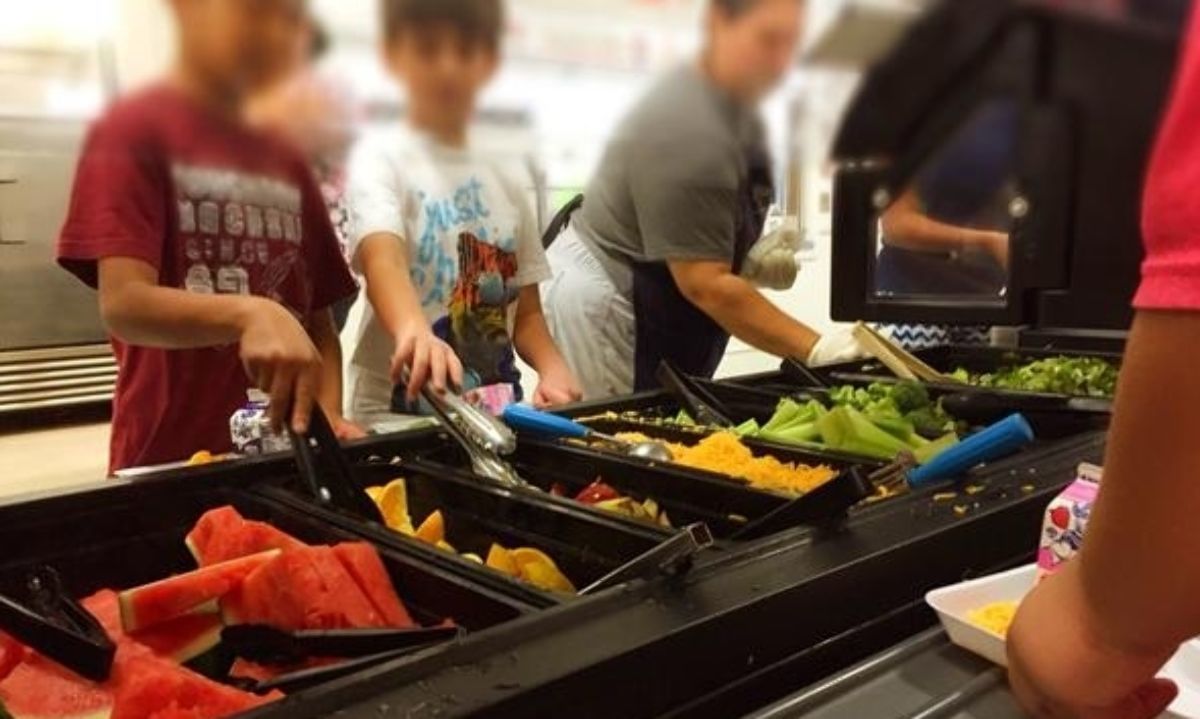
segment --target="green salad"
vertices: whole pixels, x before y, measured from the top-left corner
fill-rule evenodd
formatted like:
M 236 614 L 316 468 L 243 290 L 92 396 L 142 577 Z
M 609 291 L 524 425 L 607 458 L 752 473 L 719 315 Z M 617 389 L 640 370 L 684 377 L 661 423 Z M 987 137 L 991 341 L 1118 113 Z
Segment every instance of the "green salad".
M 1119 370 L 1112 364 L 1101 358 L 1071 357 L 1060 356 L 1048 358 L 1025 364 L 1003 368 L 993 373 L 973 373 L 961 367 L 950 375 L 959 381 L 976 386 L 1019 391 L 1105 398 L 1111 398 L 1115 396 Z

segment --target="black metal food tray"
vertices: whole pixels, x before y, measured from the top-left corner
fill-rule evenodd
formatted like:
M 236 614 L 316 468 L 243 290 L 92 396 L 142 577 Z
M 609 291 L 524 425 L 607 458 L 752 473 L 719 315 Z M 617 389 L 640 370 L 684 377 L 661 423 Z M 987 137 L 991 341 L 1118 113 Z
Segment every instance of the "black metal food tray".
M 801 449 L 780 444 L 751 438 L 743 438 L 742 442 L 757 455 L 773 457 L 781 461 L 812 466 L 825 465 L 841 471 L 856 467 L 870 471 L 883 466 L 880 462 L 835 451 Z M 653 439 L 674 443 L 695 444 L 716 431 L 710 428 L 659 424 L 651 421 L 641 421 L 616 415 L 591 417 L 582 420 L 587 426 L 600 433 L 613 434 L 632 432 L 643 434 Z
M 480 479 L 446 468 L 415 462 L 402 463 L 372 462 L 357 465 L 355 474 L 362 487 L 381 486 L 402 476 L 406 481 L 410 515 L 415 527 L 436 510 L 442 511 L 446 529 L 446 541 L 460 553 L 473 553 L 486 560 L 491 544 L 497 543 L 509 549 L 532 547 L 549 555 L 568 578 L 580 589 L 658 545 L 670 535 L 651 526 L 643 526 L 587 511 L 579 507 L 546 501 L 537 496 L 490 485 Z M 549 606 L 568 597 L 544 592 L 457 555 L 379 526 L 370 530 L 378 540 L 401 545 L 455 571 L 469 575 L 477 583 L 500 587 L 506 594 L 517 594 L 537 606 Z M 308 502 L 299 480 L 285 480 L 285 488 L 296 494 L 282 501 Z
M 79 598 L 104 588 L 125 589 L 196 569 L 196 564 L 183 539 L 205 511 L 230 504 L 248 519 L 264 521 L 312 545 L 364 540 L 355 533 L 321 521 L 318 517 L 246 491 L 219 486 L 150 483 L 125 487 L 125 491 L 107 494 L 110 500 L 58 506 L 63 502 L 38 502 L 12 507 L 0 507 L 0 542 L 17 549 L 0 559 L 0 592 L 20 596 L 28 572 L 39 565 L 51 565 L 62 575 L 67 592 Z M 413 554 L 376 545 L 400 596 L 417 620 L 430 626 L 449 618 L 471 630 L 484 629 L 515 618 L 533 609 L 530 605 L 447 572 Z
M 653 464 L 635 459 L 545 440 L 522 438 L 515 454 L 507 458 L 522 478 L 547 492 L 557 483 L 572 497 L 598 478 L 623 494 L 639 501 L 654 499 L 667 513 L 676 528 L 699 522 L 706 524 L 717 540 L 731 540 L 736 533 L 788 504 L 788 498 L 730 482 L 724 478 L 680 467 Z M 469 462 L 462 450 L 448 446 L 427 455 L 428 460 L 469 472 Z M 546 501 L 566 503 L 598 513 L 602 511 L 566 499 L 546 496 Z M 816 516 L 813 521 L 829 519 L 829 516 Z
M 346 688 L 362 702 L 350 708 L 342 699 L 343 717 L 407 716 L 413 706 L 425 707 L 413 716 L 557 716 L 566 705 L 580 718 L 702 719 L 746 716 L 929 628 L 935 620 L 923 602 L 925 591 L 1027 561 L 1032 555 L 1046 503 L 1072 479 L 1077 462 L 1099 458 L 1101 435 L 1091 435 L 1040 449 L 1021 462 L 991 466 L 980 480 L 990 485 L 961 516 L 951 504 L 909 500 L 880 505 L 851 518 L 844 530 L 790 535 L 792 544 L 772 543 L 717 553 L 677 584 L 641 584 L 559 608 L 537 618 L 540 632 L 515 622 L 469 640 L 445 664 L 413 666 Z
M 1024 364 L 1042 359 L 1060 356 L 1104 359 L 1119 368 L 1122 360 L 1121 355 L 1101 352 L 1083 352 L 978 346 L 944 345 L 914 352 L 916 356 L 940 372 L 948 374 L 961 367 L 973 373 L 990 373 L 1009 366 Z M 833 382 L 866 381 L 898 381 L 893 373 L 876 360 L 862 362 L 854 362 L 820 368 L 820 372 L 829 377 Z M 1067 396 L 1056 394 L 1023 392 L 1012 390 L 979 387 L 957 383 L 929 383 L 930 387 L 942 391 L 964 392 L 969 391 L 1001 393 L 1006 395 Z

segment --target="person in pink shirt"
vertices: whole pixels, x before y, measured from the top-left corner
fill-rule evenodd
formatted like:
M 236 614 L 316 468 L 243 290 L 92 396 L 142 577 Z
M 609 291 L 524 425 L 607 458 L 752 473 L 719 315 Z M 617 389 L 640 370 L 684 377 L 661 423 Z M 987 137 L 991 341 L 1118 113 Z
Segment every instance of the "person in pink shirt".
M 1021 706 L 1033 716 L 1097 719 L 1148 719 L 1159 716 L 1177 695 L 1175 685 L 1154 677 L 1182 643 L 1200 635 L 1200 396 L 1200 374 L 1195 371 L 1195 357 L 1200 350 L 1200 13 L 1193 14 L 1171 105 L 1162 127 L 1145 188 L 1143 231 L 1147 253 L 1116 404 L 1103 485 L 1080 556 L 1042 584 L 1024 601 L 1009 635 L 1010 680 Z

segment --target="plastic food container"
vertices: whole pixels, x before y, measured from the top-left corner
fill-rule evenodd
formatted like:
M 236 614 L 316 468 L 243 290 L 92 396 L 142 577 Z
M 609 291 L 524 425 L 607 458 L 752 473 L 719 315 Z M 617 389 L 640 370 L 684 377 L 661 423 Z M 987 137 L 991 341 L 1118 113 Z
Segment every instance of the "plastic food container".
M 968 613 L 991 603 L 1009 601 L 1021 601 L 1036 584 L 1038 567 L 1031 564 L 1006 572 L 932 591 L 926 597 L 927 602 L 938 614 L 943 627 L 955 645 L 1002 666 L 1007 666 L 1006 647 L 1004 638 L 971 623 L 967 617 Z M 1171 679 L 1179 686 L 1180 694 L 1165 716 L 1175 719 L 1200 719 L 1200 639 L 1183 645 L 1164 668 L 1160 676 Z
M 993 603 L 1011 601 L 1019 602 L 1035 586 L 1038 570 L 1036 565 L 1031 564 L 1006 572 L 950 586 L 930 592 L 926 597 L 927 603 L 936 611 L 943 626 L 953 643 L 967 650 L 1002 666 L 1007 666 L 1005 641 L 1003 637 L 973 624 L 968 619 L 968 613 Z
M 445 519 L 446 541 L 461 553 L 472 553 L 485 558 L 493 542 L 511 548 L 532 547 L 548 554 L 579 589 L 585 587 L 665 541 L 671 534 L 656 526 L 635 524 L 619 517 L 596 514 L 581 507 L 548 502 L 539 497 L 489 485 L 477 479 L 452 476 L 443 468 L 410 463 L 400 466 L 370 462 L 356 467 L 356 478 L 365 488 L 384 485 L 401 476 L 406 480 L 410 515 L 417 524 L 438 509 Z M 386 532 L 395 543 L 468 576 L 479 585 L 498 586 L 506 595 L 516 595 L 540 607 L 550 606 L 571 597 L 547 593 L 483 567 L 463 557 L 396 533 Z M 309 503 L 298 481 L 284 481 L 280 494 L 294 493 L 292 502 Z
M 651 464 L 616 453 L 533 438 L 522 438 L 515 454 L 508 459 L 523 478 L 548 492 L 557 484 L 571 497 L 599 478 L 623 494 L 639 501 L 654 499 L 667 513 L 676 529 L 696 522 L 704 522 L 716 538 L 723 540 L 740 540 L 739 532 L 789 504 L 790 497 L 760 490 L 721 475 L 672 464 Z M 845 474 L 809 495 L 812 499 L 811 516 L 795 521 L 780 529 L 828 520 L 841 515 L 869 493 L 870 487 Z M 466 472 L 470 472 L 469 461 L 456 447 L 442 447 L 423 456 L 430 461 Z M 567 502 L 571 506 L 598 513 L 594 508 Z M 815 496 L 823 490 L 827 502 Z
M 264 521 L 310 544 L 330 544 L 363 539 L 353 532 L 326 523 L 317 517 L 244 490 L 210 486 L 194 481 L 188 485 L 164 482 L 124 487 L 99 495 L 70 496 L 13 507 L 0 507 L 0 541 L 15 549 L 0 559 L 0 593 L 21 594 L 27 573 L 36 566 L 49 565 L 60 571 L 69 594 L 82 598 L 101 588 L 125 589 L 196 569 L 183 539 L 206 510 L 230 504 L 248 519 Z M 481 630 L 517 618 L 533 609 L 529 604 L 423 561 L 418 555 L 375 543 L 397 590 L 414 617 L 424 624 L 435 624 L 448 617 L 470 630 Z

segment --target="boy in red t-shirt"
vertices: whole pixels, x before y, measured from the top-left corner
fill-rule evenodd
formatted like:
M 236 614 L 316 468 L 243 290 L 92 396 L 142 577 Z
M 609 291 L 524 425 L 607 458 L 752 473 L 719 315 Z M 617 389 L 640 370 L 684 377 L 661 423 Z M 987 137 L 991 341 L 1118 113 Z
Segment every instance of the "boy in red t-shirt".
M 225 452 L 231 446 L 228 417 L 244 403 L 249 385 L 270 393 L 272 421 L 305 431 L 313 402 L 318 400 L 338 429 L 349 431 L 341 417 L 341 353 L 328 308 L 354 291 L 320 195 L 302 158 L 279 140 L 242 124 L 242 103 L 247 94 L 274 77 L 305 20 L 304 0 L 172 0 L 179 47 L 175 68 L 163 82 L 118 102 L 91 129 L 78 167 L 70 207 L 57 249 L 60 264 L 98 291 L 101 314 L 110 333 L 120 370 L 115 394 L 110 470 L 179 460 L 200 449 Z

